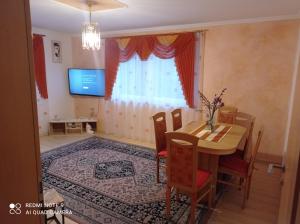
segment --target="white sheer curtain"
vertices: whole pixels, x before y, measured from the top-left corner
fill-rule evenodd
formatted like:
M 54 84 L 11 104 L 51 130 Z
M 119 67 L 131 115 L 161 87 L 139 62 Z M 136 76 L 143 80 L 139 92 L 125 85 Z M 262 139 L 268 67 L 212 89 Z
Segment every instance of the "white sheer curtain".
M 136 55 L 128 61 L 120 64 L 115 84 L 113 89 L 112 100 L 105 102 L 104 107 L 105 116 L 104 125 L 104 131 L 109 134 L 114 134 L 123 137 L 149 142 L 154 142 L 154 134 L 152 117 L 155 113 L 163 111 L 167 113 L 167 122 L 168 130 L 171 131 L 172 127 L 170 112 L 176 108 L 182 108 L 183 114 L 183 124 L 198 118 L 198 113 L 193 110 L 188 108 L 186 104 L 177 72 L 174 59 L 161 59 L 151 54 L 147 61 L 141 61 L 139 57 Z
M 152 105 L 163 106 L 185 107 L 186 105 L 181 86 L 177 73 L 174 59 L 161 59 L 151 54 L 147 61 L 141 61 L 138 55 L 136 55 L 127 62 L 121 63 L 117 75 L 116 82 L 113 89 L 112 100 L 116 102 L 133 102 L 143 104 L 148 103 Z

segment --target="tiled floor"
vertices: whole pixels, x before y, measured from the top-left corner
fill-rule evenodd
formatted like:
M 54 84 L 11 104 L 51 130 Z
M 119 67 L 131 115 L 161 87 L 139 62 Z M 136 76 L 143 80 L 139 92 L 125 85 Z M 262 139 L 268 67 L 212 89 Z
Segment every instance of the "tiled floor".
M 242 192 L 229 187 L 228 190 L 218 203 L 216 208 L 208 222 L 210 224 L 271 224 L 276 223 L 279 205 L 280 189 L 280 180 L 281 174 L 279 170 L 275 170 L 271 175 L 267 173 L 267 164 L 263 163 L 256 163 L 256 170 L 254 171 L 251 189 L 250 198 L 244 210 L 241 209 L 242 196 Z M 41 152 L 45 152 L 57 147 L 90 137 L 90 135 L 84 134 L 74 134 L 70 135 L 65 135 L 45 136 L 40 138 Z M 119 138 L 115 136 L 99 134 L 99 136 L 131 144 L 140 145 L 154 149 L 155 148 L 154 144 L 145 143 L 123 138 Z M 66 218 L 66 224 L 75 224 L 72 220 Z

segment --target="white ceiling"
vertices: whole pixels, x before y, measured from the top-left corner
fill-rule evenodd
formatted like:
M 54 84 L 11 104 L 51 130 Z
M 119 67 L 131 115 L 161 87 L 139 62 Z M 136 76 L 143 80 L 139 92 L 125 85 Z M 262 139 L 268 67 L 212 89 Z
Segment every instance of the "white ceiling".
M 296 15 L 300 15 L 300 0 L 121 0 L 119 1 L 127 4 L 129 8 L 124 8 L 115 10 L 100 12 L 96 12 L 92 14 L 92 20 L 100 22 L 100 29 L 103 31 L 114 31 L 130 29 L 147 28 L 151 27 L 175 25 L 216 22 L 231 20 L 238 20 L 268 17 L 274 17 Z M 30 0 L 32 22 L 33 26 L 43 28 L 73 33 L 79 33 L 83 22 L 88 20 L 88 13 L 52 0 Z

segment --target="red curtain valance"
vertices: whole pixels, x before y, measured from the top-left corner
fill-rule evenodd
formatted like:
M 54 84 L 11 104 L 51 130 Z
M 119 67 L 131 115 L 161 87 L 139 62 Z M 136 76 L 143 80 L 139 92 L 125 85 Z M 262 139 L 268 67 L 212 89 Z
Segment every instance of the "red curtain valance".
M 46 78 L 45 57 L 43 40 L 43 35 L 33 34 L 33 55 L 34 63 L 35 77 L 38 89 L 42 98 L 47 99 L 48 97 L 47 87 Z
M 183 33 L 177 35 L 177 38 L 170 45 L 165 45 L 160 42 L 157 37 L 153 35 L 149 36 L 143 36 L 131 37 L 125 48 L 120 48 L 116 38 L 112 38 L 106 39 L 105 59 L 106 71 L 106 99 L 110 99 L 116 78 L 119 63 L 128 61 L 136 52 L 142 60 L 147 60 L 150 54 L 152 54 L 162 59 L 167 59 L 175 57 L 175 61 L 179 77 L 183 90 L 186 101 L 189 107 L 194 107 L 194 71 L 195 49 L 195 37 L 194 33 Z

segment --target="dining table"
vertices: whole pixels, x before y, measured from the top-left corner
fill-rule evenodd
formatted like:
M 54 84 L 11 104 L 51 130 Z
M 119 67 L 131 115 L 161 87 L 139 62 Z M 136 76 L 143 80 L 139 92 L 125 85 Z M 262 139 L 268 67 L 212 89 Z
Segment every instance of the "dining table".
M 197 149 L 199 153 L 198 162 L 198 168 L 203 169 L 209 171 L 212 175 L 212 188 L 213 186 L 212 194 L 212 198 L 215 205 L 216 202 L 216 193 L 218 173 L 219 160 L 220 156 L 229 155 L 235 153 L 240 143 L 246 136 L 247 128 L 237 125 L 233 124 L 221 123 L 216 123 L 214 132 L 212 132 L 207 128 L 206 122 L 197 121 L 193 121 L 185 125 L 181 128 L 176 131 L 190 134 L 199 137 L 198 145 Z

